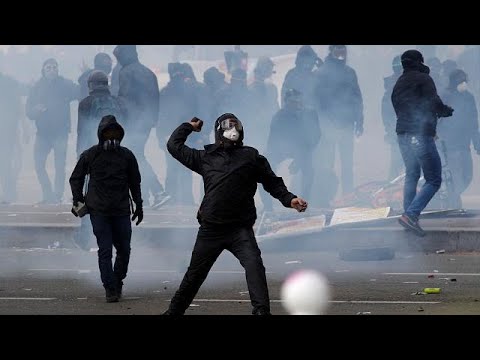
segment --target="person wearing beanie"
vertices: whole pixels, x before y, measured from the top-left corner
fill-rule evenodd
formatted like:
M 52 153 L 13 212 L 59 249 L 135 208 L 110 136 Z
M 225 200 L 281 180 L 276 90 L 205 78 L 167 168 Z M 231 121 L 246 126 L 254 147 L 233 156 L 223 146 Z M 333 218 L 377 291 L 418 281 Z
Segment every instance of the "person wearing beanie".
M 266 150 L 266 157 L 270 158 L 270 163 L 274 172 L 284 160 L 291 159 L 292 161 L 289 167 L 290 174 L 295 174 L 301 171 L 301 182 L 300 187 L 302 196 L 306 198 L 310 198 L 314 176 L 313 157 L 314 151 L 320 140 L 321 136 L 320 126 L 317 114 L 315 110 L 311 108 L 306 108 L 303 103 L 303 95 L 295 89 L 289 89 L 285 94 L 284 107 L 276 112 L 272 119 L 268 139 Z M 273 211 L 272 200 L 268 194 L 260 189 L 261 200 L 264 206 L 263 210 L 269 212 Z M 291 134 L 298 134 L 302 139 L 301 145 Z
M 288 208 L 293 208 L 300 212 L 307 210 L 307 202 L 288 191 L 282 179 L 273 172 L 267 159 L 254 148 L 243 144 L 245 132 L 241 119 L 231 113 L 225 113 L 216 119 L 214 127 L 216 143 L 207 145 L 201 150 L 191 148 L 184 144 L 192 132 L 201 130 L 204 121 L 195 118 L 177 127 L 168 141 L 167 148 L 170 154 L 186 167 L 202 176 L 204 184 L 205 195 L 197 213 L 197 218 L 200 225 L 189 267 L 167 310 L 163 315 L 183 315 L 193 300 L 219 255 L 225 250 L 230 251 L 239 261 L 244 268 L 254 315 L 270 315 L 270 301 L 265 270 L 260 250 L 256 241 L 253 226 L 257 217 L 254 198 L 257 188 L 257 183 L 261 183 L 266 191 Z
M 439 140 L 444 143 L 446 151 L 446 161 L 452 175 L 453 189 L 453 194 L 449 194 L 449 208 L 462 208 L 462 202 L 461 195 L 468 188 L 472 181 L 473 175 L 473 163 L 471 151 L 472 145 L 478 155 L 480 152 L 480 138 L 477 106 L 474 98 L 468 87 L 469 82 L 467 75 L 463 70 L 458 69 L 451 72 L 449 78 L 449 84 L 442 94 L 442 98 L 456 109 L 451 119 L 440 119 L 438 125 L 438 132 Z
M 391 99 L 397 118 L 396 129 L 400 150 L 405 164 L 406 172 L 403 200 L 404 212 L 398 221 L 402 226 L 412 231 L 418 236 L 422 237 L 426 234 L 419 224 L 419 216 L 439 189 L 442 181 L 442 163 L 435 142 L 437 123 L 439 117 L 452 117 L 453 109 L 449 106 L 445 105 L 439 96 L 434 82 L 429 75 L 430 69 L 424 63 L 423 55 L 417 50 L 406 50 L 401 56 L 401 60 L 404 71 L 394 86 Z M 417 187 L 422 171 L 426 182 L 417 193 Z
M 392 68 L 393 74 L 385 78 L 384 81 L 385 92 L 382 98 L 381 111 L 385 132 L 384 140 L 390 147 L 390 167 L 388 175 L 388 182 L 400 176 L 404 169 L 403 161 L 399 150 L 396 132 L 395 130 L 396 122 L 396 115 L 391 101 L 391 97 L 394 85 L 403 72 L 400 55 L 394 57 L 392 64 Z

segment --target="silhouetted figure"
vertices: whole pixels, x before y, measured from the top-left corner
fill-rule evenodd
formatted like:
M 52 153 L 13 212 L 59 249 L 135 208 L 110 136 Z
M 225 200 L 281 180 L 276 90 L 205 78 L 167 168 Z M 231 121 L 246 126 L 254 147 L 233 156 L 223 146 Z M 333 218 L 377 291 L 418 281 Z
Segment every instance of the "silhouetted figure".
M 468 188 L 472 181 L 473 175 L 473 167 L 471 151 L 472 144 L 478 155 L 480 152 L 480 139 L 478 117 L 478 112 L 475 99 L 468 89 L 468 80 L 467 75 L 463 70 L 457 69 L 450 73 L 449 81 L 449 85 L 442 93 L 442 99 L 456 109 L 451 119 L 440 119 L 438 126 L 438 132 L 439 140 L 445 144 L 446 148 L 446 155 L 453 182 L 453 194 L 449 194 L 452 198 L 450 204 L 452 208 L 462 208 L 462 202 L 461 195 Z
M 42 189 L 43 198 L 41 203 L 56 204 L 60 203 L 64 194 L 67 148 L 68 136 L 71 130 L 71 119 L 70 102 L 79 99 L 80 89 L 78 85 L 66 79 L 59 75 L 57 61 L 52 58 L 45 61 L 42 67 L 42 77 L 31 88 L 26 104 L 26 115 L 35 123 L 37 130 L 34 151 L 35 170 Z M 46 170 L 46 160 L 52 149 L 54 153 L 55 179 L 53 188 Z
M 391 97 L 393 90 L 393 88 L 403 71 L 400 55 L 395 57 L 392 62 L 392 66 L 393 74 L 385 78 L 384 79 L 384 83 L 385 91 L 382 99 L 381 108 L 382 118 L 385 131 L 385 135 L 384 139 L 386 143 L 390 145 L 390 166 L 388 176 L 389 182 L 402 174 L 404 170 L 404 166 L 398 144 L 396 129 L 396 124 L 397 118 L 392 104 Z
M 157 208 L 163 205 L 169 198 L 157 177 L 151 165 L 145 157 L 145 146 L 152 130 L 157 124 L 159 113 L 159 89 L 156 74 L 139 62 L 136 45 L 118 45 L 113 52 L 121 68 L 119 75 L 119 89 L 118 96 L 125 104 L 127 109 L 128 115 L 124 125 L 128 134 L 125 143 L 136 154 L 143 177 L 142 182 L 143 193 L 148 203 L 151 194 L 153 197 L 152 207 Z

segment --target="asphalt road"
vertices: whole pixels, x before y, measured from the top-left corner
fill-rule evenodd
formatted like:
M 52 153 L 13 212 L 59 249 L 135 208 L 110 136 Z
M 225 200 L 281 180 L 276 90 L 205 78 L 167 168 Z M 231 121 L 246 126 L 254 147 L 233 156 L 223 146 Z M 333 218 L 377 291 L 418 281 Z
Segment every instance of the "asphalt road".
M 272 303 L 271 308 L 274 315 L 286 315 L 280 299 L 280 288 L 287 275 L 299 269 L 308 268 L 322 272 L 329 280 L 333 296 L 329 304 L 327 315 L 427 315 L 480 314 L 480 257 L 475 253 L 397 253 L 392 261 L 342 261 L 335 252 L 304 253 L 263 253 Z M 182 250 L 137 247 L 133 244 L 130 270 L 124 286 L 124 299 L 118 303 L 106 303 L 98 272 L 96 251 L 86 252 L 75 249 L 10 248 L 0 250 L 0 314 L 31 315 L 159 315 L 166 309 L 169 301 L 180 282 L 189 260 L 190 253 Z M 187 313 L 193 315 L 248 315 L 252 311 L 243 270 L 233 256 L 226 252 L 220 257 Z M 414 295 L 427 287 L 441 287 L 441 294 Z

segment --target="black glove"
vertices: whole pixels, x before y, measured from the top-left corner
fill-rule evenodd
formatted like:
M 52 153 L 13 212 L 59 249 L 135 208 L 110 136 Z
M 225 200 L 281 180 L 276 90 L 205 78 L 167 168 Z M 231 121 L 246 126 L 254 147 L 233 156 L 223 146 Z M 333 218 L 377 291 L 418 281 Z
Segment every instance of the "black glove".
M 134 220 L 137 219 L 136 226 L 138 226 L 143 220 L 143 208 L 141 207 L 137 207 L 134 212 L 132 217 L 132 221 L 136 221 Z
M 454 109 L 451 107 L 447 105 L 445 105 L 444 111 L 442 115 L 442 117 L 451 117 L 453 115 Z
M 80 201 L 76 200 L 73 200 L 73 204 L 71 205 L 73 205 L 71 210 L 72 214 L 76 217 L 78 217 L 78 215 L 76 211 L 74 210 L 77 206 L 78 208 L 78 202 Z

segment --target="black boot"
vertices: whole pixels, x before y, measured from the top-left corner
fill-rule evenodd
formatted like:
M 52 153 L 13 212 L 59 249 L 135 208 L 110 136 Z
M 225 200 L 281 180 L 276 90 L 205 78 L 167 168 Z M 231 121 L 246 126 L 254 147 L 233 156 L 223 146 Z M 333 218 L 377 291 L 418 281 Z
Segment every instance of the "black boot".
M 106 288 L 106 302 L 109 303 L 118 302 L 119 300 L 118 293 L 117 295 L 117 290 L 114 288 Z
M 261 308 L 256 308 L 258 309 L 254 309 L 252 312 L 253 315 L 272 315 L 269 309 Z
M 121 299 L 122 297 L 123 282 L 121 281 L 117 281 L 115 287 L 118 299 Z

